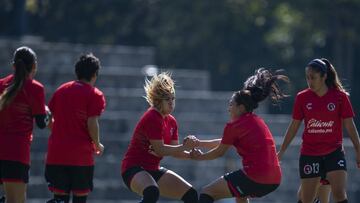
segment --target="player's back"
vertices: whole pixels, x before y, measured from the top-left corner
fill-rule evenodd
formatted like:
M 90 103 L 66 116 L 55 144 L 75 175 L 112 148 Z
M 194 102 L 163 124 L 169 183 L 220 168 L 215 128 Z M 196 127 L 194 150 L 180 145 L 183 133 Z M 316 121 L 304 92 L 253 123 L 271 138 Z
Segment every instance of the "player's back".
M 103 95 L 101 91 L 87 83 L 79 81 L 71 81 L 62 85 L 57 89 L 49 103 L 49 107 L 53 115 L 54 121 L 52 131 L 49 140 L 47 163 L 59 163 L 63 164 L 88 165 L 92 164 L 93 160 L 92 155 L 93 147 L 90 135 L 87 126 L 87 120 L 94 114 L 93 111 L 98 111 L 100 105 L 98 101 L 103 100 Z M 74 154 L 84 154 L 81 159 L 74 157 Z M 67 161 L 63 159 L 65 153 L 69 154 Z M 57 152 L 62 151 L 62 154 Z

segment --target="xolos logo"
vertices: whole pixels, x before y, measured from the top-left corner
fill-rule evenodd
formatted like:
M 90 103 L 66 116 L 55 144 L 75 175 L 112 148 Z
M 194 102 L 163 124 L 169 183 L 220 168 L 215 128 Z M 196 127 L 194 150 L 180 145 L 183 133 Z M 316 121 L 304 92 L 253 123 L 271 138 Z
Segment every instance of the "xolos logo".
M 327 105 L 327 109 L 330 111 L 334 111 L 336 107 L 334 103 L 330 103 Z
M 312 173 L 312 169 L 311 165 L 305 165 L 303 171 L 304 169 L 304 173 L 307 175 L 311 174 Z

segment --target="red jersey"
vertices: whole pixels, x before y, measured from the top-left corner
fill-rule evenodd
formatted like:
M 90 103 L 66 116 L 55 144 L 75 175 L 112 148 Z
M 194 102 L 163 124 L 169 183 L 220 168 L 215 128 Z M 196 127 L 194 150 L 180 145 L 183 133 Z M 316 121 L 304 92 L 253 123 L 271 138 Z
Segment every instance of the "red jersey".
M 281 170 L 279 162 L 277 158 L 275 143 L 271 133 L 264 121 L 259 117 L 252 113 L 246 113 L 236 120 L 228 123 L 225 127 L 221 144 L 232 145 L 236 148 L 238 153 L 242 158 L 243 169 L 249 178 L 258 183 L 265 184 L 279 184 L 281 181 Z
M 149 140 L 163 140 L 163 144 L 171 144 L 171 141 L 178 141 L 178 129 L 176 119 L 172 115 L 168 115 L 164 117 L 157 111 L 153 108 L 149 108 L 143 115 L 137 125 L 135 129 L 129 146 L 124 158 L 122 162 L 122 172 L 124 172 L 129 168 L 135 166 L 140 166 L 147 170 L 158 170 L 160 166 L 160 162 L 162 158 L 153 154 L 152 148 Z
M 44 85 L 33 79 L 27 79 L 22 88 L 17 94 L 11 103 L 2 110 L 0 112 L 0 160 L 7 160 L 16 161 L 30 165 L 30 147 L 32 139 L 32 133 L 35 115 L 45 115 L 45 96 Z M 10 75 L 0 80 L 0 94 L 2 94 L 6 88 L 10 85 L 13 80 L 13 75 Z
M 305 126 L 302 138 L 301 154 L 317 156 L 327 154 L 342 146 L 342 119 L 347 118 L 354 117 L 354 113 L 351 104 L 347 95 L 343 92 L 334 88 L 330 88 L 326 94 L 320 97 L 310 89 L 303 90 L 297 94 L 293 111 L 293 119 L 298 120 L 304 119 L 304 124 Z
M 89 166 L 94 165 L 94 155 L 95 149 L 87 127 L 87 122 L 89 117 L 100 116 L 105 107 L 105 99 L 103 93 L 95 87 L 80 81 L 71 81 L 60 86 L 54 94 L 49 103 L 49 109 L 51 110 L 54 120 L 52 131 L 48 141 L 48 150 L 46 162 L 48 164 L 84 166 Z

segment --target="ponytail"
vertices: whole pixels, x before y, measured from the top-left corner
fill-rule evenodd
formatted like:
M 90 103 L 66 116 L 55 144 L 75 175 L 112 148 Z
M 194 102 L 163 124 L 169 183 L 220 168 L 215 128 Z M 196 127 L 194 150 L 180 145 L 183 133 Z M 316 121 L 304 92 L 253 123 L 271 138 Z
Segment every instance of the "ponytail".
M 235 102 L 238 104 L 243 104 L 248 112 L 252 111 L 258 107 L 258 103 L 270 96 L 271 101 L 275 104 L 279 102 L 282 98 L 287 97 L 281 90 L 277 82 L 279 80 L 286 82 L 290 82 L 289 81 L 288 77 L 284 75 L 274 75 L 268 70 L 264 68 L 259 68 L 261 69 L 256 70 L 254 75 L 250 77 L 246 80 L 244 84 L 244 88 L 240 91 L 239 91 L 234 94 Z
M 13 65 L 15 69 L 13 81 L 11 83 L 4 91 L 0 96 L 0 111 L 10 104 L 17 94 L 21 89 L 23 86 L 26 79 L 30 73 L 34 64 L 36 61 L 36 56 L 34 52 L 30 48 L 26 47 L 20 47 L 15 51 Z
M 327 68 L 327 73 L 326 71 L 327 77 L 325 81 L 325 82 L 328 88 L 335 88 L 348 94 L 348 93 L 344 88 L 333 65 L 330 63 L 328 59 L 324 58 L 320 59 L 326 64 Z

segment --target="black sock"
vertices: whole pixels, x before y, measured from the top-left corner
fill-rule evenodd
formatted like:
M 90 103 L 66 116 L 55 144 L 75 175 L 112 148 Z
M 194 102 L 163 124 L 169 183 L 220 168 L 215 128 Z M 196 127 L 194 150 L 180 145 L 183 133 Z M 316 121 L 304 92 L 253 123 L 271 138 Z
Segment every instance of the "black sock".
M 5 203 L 5 196 L 1 196 L 3 197 L 0 197 L 0 203 Z
M 156 203 L 158 201 L 160 193 L 158 187 L 151 185 L 153 186 L 150 186 L 144 189 L 143 194 L 143 198 L 141 202 L 142 203 Z
M 313 203 L 320 203 L 320 200 L 317 198 L 316 198 Z
M 300 201 L 299 199 L 297 203 L 302 203 L 301 199 Z
M 88 196 L 77 196 L 73 195 L 73 199 L 72 197 L 73 203 L 86 203 L 87 197 Z
M 201 195 L 200 193 L 199 203 L 213 203 L 214 201 L 214 200 L 210 195 L 202 193 Z
M 337 203 L 348 203 L 348 200 L 346 199 L 344 200 Z
M 184 203 L 197 203 L 198 201 L 198 195 L 197 191 L 193 188 L 190 188 L 183 196 L 181 199 Z

